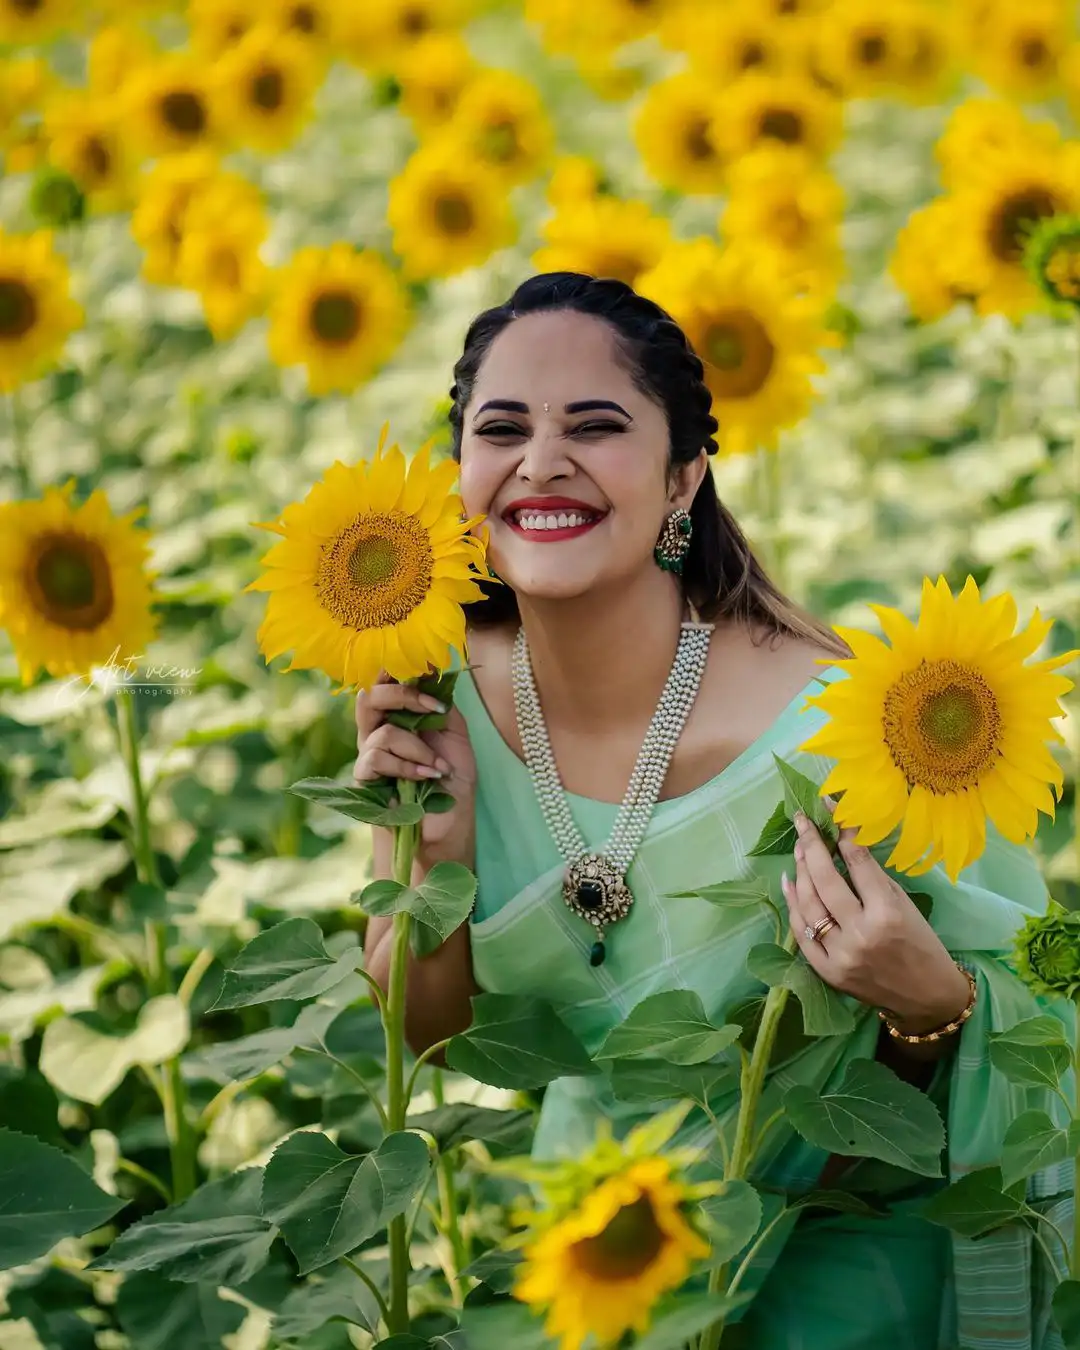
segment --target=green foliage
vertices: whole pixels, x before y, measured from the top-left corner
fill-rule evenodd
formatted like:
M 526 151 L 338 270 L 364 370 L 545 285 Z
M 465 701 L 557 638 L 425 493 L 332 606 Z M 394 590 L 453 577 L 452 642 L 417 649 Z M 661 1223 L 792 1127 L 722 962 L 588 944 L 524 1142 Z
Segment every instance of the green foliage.
M 295 1000 L 312 998 L 325 993 L 337 985 L 356 969 L 361 959 L 359 948 L 348 948 L 335 959 L 327 951 L 318 924 L 311 919 L 296 918 L 285 920 L 257 936 L 241 950 L 234 963 L 226 972 L 213 1009 L 234 1009 L 285 999 Z
M 1001 1167 L 988 1167 L 972 1172 L 938 1192 L 923 1207 L 922 1212 L 926 1218 L 965 1237 L 976 1238 L 1017 1219 L 1026 1212 L 1025 1185 L 1023 1179 L 1004 1185 Z
M 747 967 L 750 973 L 767 985 L 787 988 L 797 997 L 802 1011 L 804 1032 L 808 1036 L 829 1036 L 850 1034 L 855 1028 L 855 1015 L 843 997 L 823 981 L 804 959 L 775 944 L 760 944 L 751 949 L 747 957 Z
M 446 1052 L 446 1061 L 451 1068 L 495 1087 L 519 1089 L 543 1087 L 559 1076 L 595 1073 L 596 1069 L 585 1048 L 547 1002 L 529 997 L 481 993 L 472 999 L 473 1020 L 469 1029 L 451 1040 Z
M 1022 1086 L 1056 1088 L 1070 1063 L 1071 1053 L 1061 1022 L 1049 1015 L 1041 1015 L 1024 1020 L 1005 1032 L 991 1034 L 989 1051 L 992 1064 L 1010 1081 Z
M 474 903 L 477 885 L 475 877 L 468 868 L 453 862 L 441 862 L 432 867 L 423 883 L 413 889 L 393 880 L 376 880 L 359 895 L 360 907 L 371 917 L 388 917 L 398 913 L 410 913 L 415 921 L 412 932 L 413 946 L 420 956 L 430 954 L 468 919 Z
M 733 1044 L 742 1030 L 733 1024 L 717 1028 L 708 1021 L 700 996 L 690 990 L 674 990 L 655 994 L 636 1005 L 626 1019 L 612 1030 L 595 1056 L 596 1060 L 638 1059 L 660 1057 L 675 1065 L 696 1065 L 710 1060 Z

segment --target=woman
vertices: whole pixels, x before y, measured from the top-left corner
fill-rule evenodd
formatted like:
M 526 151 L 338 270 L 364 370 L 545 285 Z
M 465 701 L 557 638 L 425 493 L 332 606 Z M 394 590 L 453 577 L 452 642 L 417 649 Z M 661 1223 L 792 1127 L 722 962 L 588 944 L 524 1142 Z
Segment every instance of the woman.
M 664 989 L 693 988 L 715 1018 L 761 991 L 743 967 L 747 949 L 770 935 L 756 910 L 725 910 L 674 894 L 755 870 L 784 895 L 801 951 L 823 978 L 867 1007 L 855 1034 L 805 1044 L 772 1080 L 775 1094 L 795 1081 L 835 1084 L 851 1057 L 879 1057 L 949 1111 L 951 1174 L 995 1162 L 1008 1119 L 1031 1101 L 989 1071 L 986 1035 L 1040 1009 L 999 960 L 1024 915 L 1046 905 L 1031 859 L 997 839 L 957 887 L 936 871 L 918 884 L 934 898 L 933 926 L 869 852 L 842 836 L 843 877 L 813 826 L 804 822 L 793 862 L 746 857 L 781 794 L 773 752 L 822 781 L 826 763 L 798 750 L 821 720 L 801 709 L 816 680 L 836 678 L 843 644 L 774 589 L 718 497 L 708 466 L 716 426 L 700 360 L 670 316 L 620 282 L 564 273 L 534 277 L 472 323 L 455 373 L 451 419 L 466 511 L 488 517 L 491 565 L 502 582 L 471 616 L 470 658 L 446 732 L 418 737 L 384 722 L 389 709 L 430 709 L 432 700 L 388 681 L 357 700 L 359 782 L 383 776 L 444 779 L 457 801 L 452 812 L 425 818 L 416 875 L 445 859 L 473 867 L 480 881 L 474 918 L 434 955 L 409 966 L 408 1037 L 417 1051 L 468 1026 L 471 997 L 481 989 L 546 997 L 593 1050 L 642 998 Z M 1001 1268 L 1030 1260 L 1031 1235 L 1010 1229 L 975 1248 L 915 1214 L 928 1190 L 879 1170 L 878 1193 L 895 1201 L 888 1219 L 809 1214 L 754 1269 L 758 1293 L 730 1342 L 764 1350 L 931 1350 L 939 1345 L 1043 1347 L 1027 1279 L 1000 1280 Z M 535 1146 L 539 1154 L 577 1153 L 592 1140 L 600 1114 L 626 1128 L 643 1110 L 615 1101 L 596 1078 L 557 1081 L 546 1093 Z M 765 1181 L 797 1192 L 859 1173 L 781 1129 L 763 1163 Z M 389 920 L 370 921 L 366 966 L 385 985 L 389 961 Z M 389 839 L 376 831 L 376 876 L 390 875 Z M 945 1026 L 957 1028 L 933 1042 L 921 1038 Z M 895 1037 L 874 1014 L 887 1008 Z

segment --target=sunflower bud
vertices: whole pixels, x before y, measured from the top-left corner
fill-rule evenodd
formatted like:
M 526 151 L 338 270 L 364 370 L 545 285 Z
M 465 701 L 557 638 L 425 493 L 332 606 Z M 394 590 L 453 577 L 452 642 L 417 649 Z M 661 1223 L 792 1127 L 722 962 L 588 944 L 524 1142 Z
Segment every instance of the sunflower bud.
M 1017 936 L 1015 950 L 1015 961 L 1020 978 L 1037 993 L 1064 996 L 1074 999 L 1080 994 L 1080 913 L 1070 911 L 1052 901 L 1045 915 L 1029 917 Z
M 1025 262 L 1033 278 L 1050 301 L 1056 305 L 1080 306 L 1080 216 L 1055 215 L 1042 220 L 1030 233 L 1025 244 L 1024 255 Z
M 85 196 L 76 181 L 68 174 L 52 169 L 44 169 L 37 176 L 30 191 L 29 204 L 34 217 L 44 225 L 60 228 L 82 221 L 86 213 Z

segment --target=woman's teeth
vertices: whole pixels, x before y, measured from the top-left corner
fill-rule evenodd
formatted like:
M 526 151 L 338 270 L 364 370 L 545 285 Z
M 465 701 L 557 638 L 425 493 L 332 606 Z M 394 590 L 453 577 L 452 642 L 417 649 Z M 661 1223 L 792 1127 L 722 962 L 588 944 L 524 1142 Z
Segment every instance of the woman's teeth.
M 515 522 L 519 528 L 527 531 L 571 528 L 588 524 L 593 517 L 574 512 L 550 513 L 530 513 L 516 513 Z

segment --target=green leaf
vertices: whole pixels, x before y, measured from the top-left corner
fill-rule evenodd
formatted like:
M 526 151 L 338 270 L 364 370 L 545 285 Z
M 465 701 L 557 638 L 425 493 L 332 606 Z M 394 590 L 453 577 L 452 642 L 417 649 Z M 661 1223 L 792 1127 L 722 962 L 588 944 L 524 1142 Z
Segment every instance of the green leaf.
M 405 887 L 393 881 L 379 880 L 372 883 L 360 894 L 359 905 L 369 916 L 387 917 L 403 911 L 412 914 L 415 920 L 438 935 L 439 941 L 443 942 L 467 920 L 472 910 L 478 882 L 469 869 L 456 862 L 440 862 L 431 868 L 424 882 L 415 888 Z
M 682 1066 L 658 1059 L 616 1060 L 611 1066 L 610 1079 L 613 1094 L 620 1100 L 631 1102 L 656 1102 L 688 1098 L 705 1106 L 716 1093 L 738 1086 L 739 1067 L 732 1063 L 725 1063 Z
M 872 1060 L 854 1059 L 847 1066 L 838 1088 L 822 1095 L 806 1085 L 797 1084 L 786 1092 L 783 1104 L 790 1123 L 810 1143 L 831 1153 L 847 1156 L 871 1157 L 897 1164 L 926 1177 L 941 1176 L 940 1156 L 945 1144 L 944 1126 L 937 1110 L 924 1093 L 902 1081 L 884 1065 Z
M 1011 1082 L 1024 1086 L 1056 1088 L 1069 1065 L 1071 1054 L 1062 1025 L 1057 1019 L 1046 1014 L 1024 1020 L 1005 1032 L 989 1034 L 991 1063 Z
M 310 999 L 329 990 L 355 971 L 363 958 L 360 947 L 349 947 L 335 959 L 327 952 L 319 925 L 310 918 L 290 918 L 258 935 L 239 952 L 233 966 L 226 971 L 218 996 L 211 1010 L 239 1008 L 284 999 Z
M 87 1173 L 62 1151 L 33 1137 L 0 1128 L 0 1271 L 25 1264 L 45 1255 L 61 1239 L 84 1234 L 103 1225 L 127 1203 L 101 1190 Z
M 767 884 L 759 876 L 743 879 L 735 879 L 704 886 L 694 890 L 672 893 L 671 898 L 698 898 L 720 907 L 742 908 L 760 904 L 773 905 Z
M 275 1341 L 298 1341 L 302 1344 L 332 1320 L 358 1325 L 374 1334 L 379 1324 L 380 1309 L 372 1293 L 350 1269 L 337 1268 L 326 1272 L 322 1277 L 293 1289 L 282 1302 L 274 1319 L 273 1328 Z M 381 1281 L 374 1279 L 377 1288 Z
M 524 1110 L 496 1110 L 463 1103 L 451 1103 L 422 1114 L 409 1116 L 406 1121 L 409 1128 L 423 1130 L 433 1136 L 441 1152 L 446 1152 L 471 1140 L 483 1141 L 494 1158 L 526 1152 L 534 1132 L 536 1118 L 533 1112 Z
M 157 1066 L 179 1054 L 187 1044 L 190 1034 L 188 1011 L 184 1003 L 173 994 L 149 999 L 139 1012 L 136 1028 L 125 1036 L 105 1035 L 77 1017 L 56 1019 L 48 1024 L 43 1035 L 39 1063 L 41 1072 L 58 1091 L 82 1102 L 99 1106 L 116 1089 L 129 1071 L 137 1065 Z
M 762 1202 L 759 1194 L 747 1181 L 735 1180 L 726 1183 L 722 1191 L 701 1201 L 700 1208 L 708 1223 L 708 1237 L 711 1249 L 709 1259 L 709 1266 L 725 1265 L 756 1236 L 762 1221 Z
M 324 1134 L 304 1130 L 287 1138 L 275 1151 L 266 1168 L 262 1198 L 264 1215 L 280 1226 L 285 1241 L 296 1258 L 302 1275 L 349 1253 L 382 1230 L 391 1219 L 404 1212 L 428 1174 L 431 1162 L 430 1150 L 418 1134 L 403 1132 L 388 1135 L 374 1152 L 361 1156 L 346 1154 Z
M 1050 1116 L 1042 1110 L 1029 1110 L 1022 1113 L 1011 1122 L 1004 1136 L 1001 1169 L 1003 1185 L 1007 1187 L 1019 1180 L 1024 1179 L 1043 1168 L 1064 1160 L 1071 1155 L 1069 1134 L 1066 1130 L 1058 1128 Z
M 810 1192 L 787 1201 L 786 1209 L 793 1211 L 807 1209 L 823 1209 L 863 1217 L 883 1218 L 888 1217 L 888 1210 L 874 1205 L 856 1195 L 844 1191 L 826 1190 Z
M 431 1343 L 427 1338 L 423 1338 L 410 1333 L 399 1333 L 376 1343 L 372 1350 L 430 1350 Z
M 524 1259 L 520 1251 L 494 1248 L 472 1262 L 463 1273 L 479 1280 L 495 1292 L 501 1294 L 508 1294 L 514 1283 L 517 1271 Z
M 448 722 L 448 714 L 428 712 L 414 712 L 410 710 L 393 710 L 387 714 L 386 721 L 404 729 L 415 732 L 444 730 Z M 418 688 L 441 702 L 448 708 L 452 706 L 457 681 L 461 671 L 447 671 L 436 677 L 424 677 L 414 682 Z
M 802 1012 L 804 1033 L 812 1037 L 850 1034 L 856 1024 L 854 1014 L 838 992 L 825 983 L 801 955 L 788 952 L 777 944 L 764 943 L 753 946 L 747 955 L 746 966 L 750 973 L 767 985 L 788 988 L 798 999 Z
M 167 1279 L 184 1283 L 243 1284 L 265 1265 L 278 1230 L 258 1215 L 262 1170 L 250 1168 L 204 1185 L 186 1200 L 154 1214 L 129 1228 L 89 1267 L 96 1270 L 157 1271 Z
M 832 848 L 837 844 L 839 832 L 832 815 L 822 800 L 818 785 L 774 753 L 773 757 L 784 787 L 785 802 L 792 817 L 800 811 L 816 825 L 826 843 Z
M 132 1345 L 142 1350 L 218 1350 L 224 1337 L 237 1331 L 245 1320 L 246 1310 L 237 1302 L 223 1300 L 214 1285 L 174 1283 L 155 1273 L 143 1272 L 126 1276 L 121 1286 L 116 1301 L 117 1320 Z
M 594 1057 L 599 1060 L 629 1058 L 660 1057 L 679 1065 L 691 1065 L 709 1060 L 733 1044 L 740 1034 L 742 1028 L 732 1025 L 717 1028 L 710 1023 L 699 995 L 691 990 L 678 989 L 655 994 L 636 1004 L 624 1021 L 610 1032 Z
M 1058 1284 L 1053 1294 L 1052 1303 L 1054 1318 L 1061 1335 L 1066 1350 L 1080 1350 L 1080 1281 L 1073 1279 L 1067 1279 Z
M 453 1037 L 446 1051 L 446 1061 L 449 1067 L 488 1085 L 511 1089 L 539 1088 L 562 1076 L 591 1074 L 598 1072 L 583 1045 L 546 1001 L 525 996 L 484 993 L 472 998 L 473 1022 L 466 1032 Z
M 191 1077 L 208 1077 L 222 1084 L 254 1078 L 278 1064 L 300 1046 L 313 1047 L 318 1045 L 322 1034 L 340 1012 L 335 1008 L 312 1004 L 303 1008 L 292 1026 L 274 1027 L 232 1040 L 220 1041 L 205 1048 L 196 1055 L 185 1056 L 183 1063 L 185 1074 Z
M 466 1304 L 461 1313 L 461 1327 L 469 1350 L 556 1350 L 556 1344 L 546 1336 L 542 1323 L 526 1304 L 513 1300 L 482 1304 Z
M 968 1238 L 976 1238 L 1019 1218 L 1026 1208 L 1025 1197 L 1026 1186 L 1023 1179 L 1005 1187 L 1000 1167 L 994 1166 L 973 1171 L 935 1194 L 919 1211 L 926 1219 Z
M 732 1297 L 722 1294 L 699 1293 L 677 1295 L 665 1304 L 647 1332 L 634 1341 L 635 1350 L 682 1350 L 687 1341 L 747 1302 L 750 1295 L 736 1295 Z
M 763 827 L 757 841 L 746 856 L 792 855 L 798 836 L 789 815 L 786 801 L 780 801 Z
M 310 777 L 291 784 L 288 791 L 316 804 L 335 810 L 353 820 L 384 827 L 415 824 L 422 820 L 425 812 L 420 803 L 399 803 L 393 800 L 394 785 L 388 781 L 360 786 L 350 786 L 325 777 Z

